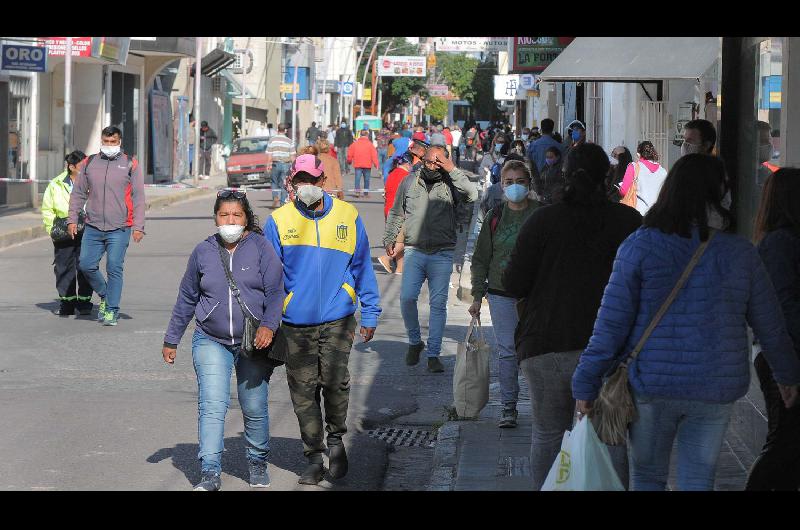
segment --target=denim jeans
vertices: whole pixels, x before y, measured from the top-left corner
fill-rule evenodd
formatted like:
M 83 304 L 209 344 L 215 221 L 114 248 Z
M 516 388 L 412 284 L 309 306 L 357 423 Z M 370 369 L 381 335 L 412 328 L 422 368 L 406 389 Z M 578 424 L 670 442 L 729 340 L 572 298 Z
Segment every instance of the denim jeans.
M 488 294 L 489 307 L 497 348 L 499 371 L 499 380 L 503 407 L 516 408 L 519 390 L 518 377 L 518 365 L 515 347 L 514 333 L 518 322 L 518 317 L 516 309 L 516 299 L 492 294 Z
M 345 146 L 337 148 L 337 156 L 340 168 L 341 173 L 344 174 L 347 172 L 347 157 L 348 147 Z
M 193 363 L 198 383 L 198 418 L 199 458 L 202 471 L 220 471 L 222 455 L 224 448 L 224 421 L 230 402 L 230 378 L 234 365 L 236 369 L 238 398 L 244 419 L 246 453 L 249 461 L 267 462 L 269 449 L 268 383 L 274 368 L 263 360 L 251 360 L 240 355 L 238 346 L 224 345 L 210 339 L 197 329 L 192 338 Z
M 106 310 L 118 315 L 123 285 L 123 271 L 126 252 L 129 244 L 131 232 L 131 228 L 124 228 L 108 231 L 101 231 L 86 223 L 82 239 L 79 263 L 79 268 L 100 298 L 106 300 Z M 99 270 L 99 264 L 104 253 L 107 254 L 106 270 L 107 274 L 107 280 Z
M 677 486 L 680 491 L 709 491 L 713 489 L 717 462 L 732 411 L 733 403 L 711 403 L 693 400 L 681 400 L 633 394 L 638 414 L 637 420 L 631 424 L 629 432 L 629 443 L 631 450 L 631 476 L 633 489 L 639 491 L 664 491 L 667 485 L 670 457 L 674 441 L 677 435 Z
M 357 191 L 361 189 L 360 184 L 363 175 L 364 191 L 369 192 L 369 186 L 371 170 L 370 168 L 355 168 L 355 185 L 354 187 Z
M 381 170 L 382 169 L 387 158 L 388 148 L 383 148 L 385 149 L 377 149 L 379 161 L 379 170 Z
M 572 378 L 582 351 L 569 351 L 544 354 L 525 359 L 519 364 L 528 382 L 531 399 L 532 423 L 531 466 L 535 491 L 540 490 L 553 463 L 559 453 L 564 433 L 573 427 L 576 403 L 572 396 L 571 384 Z M 615 469 L 622 483 L 627 489 L 628 479 L 628 463 L 626 446 L 607 446 Z
M 409 339 L 409 344 L 419 344 L 421 340 L 417 303 L 423 282 L 427 279 L 430 299 L 429 333 L 427 349 L 428 358 L 440 356 L 442 339 L 447 315 L 447 302 L 449 291 L 449 284 L 453 266 L 453 250 L 442 250 L 431 254 L 427 254 L 415 248 L 406 247 L 404 257 L 404 268 L 402 277 L 400 298 L 401 304 L 401 311 Z
M 288 175 L 290 167 L 290 164 L 285 162 L 274 162 L 272 166 L 271 175 L 271 180 L 273 200 L 280 198 L 281 205 L 286 201 L 288 194 L 284 185 L 285 183 L 285 179 Z

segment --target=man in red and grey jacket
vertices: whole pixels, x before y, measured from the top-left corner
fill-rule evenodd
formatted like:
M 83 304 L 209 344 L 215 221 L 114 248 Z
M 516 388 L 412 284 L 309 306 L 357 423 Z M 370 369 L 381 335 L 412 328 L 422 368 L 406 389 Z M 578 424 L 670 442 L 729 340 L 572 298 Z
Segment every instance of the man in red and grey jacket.
M 107 326 L 116 326 L 123 283 L 123 265 L 132 230 L 134 242 L 140 243 L 144 235 L 145 201 L 143 173 L 138 161 L 128 154 L 121 151 L 121 131 L 116 127 L 111 126 L 103 129 L 101 136 L 102 144 L 100 153 L 90 156 L 82 163 L 71 194 L 68 221 L 68 231 L 74 239 L 77 233 L 78 211 L 85 206 L 85 227 L 81 244 L 80 269 L 100 298 L 98 320 Z M 99 270 L 99 263 L 104 253 L 107 254 L 107 280 Z

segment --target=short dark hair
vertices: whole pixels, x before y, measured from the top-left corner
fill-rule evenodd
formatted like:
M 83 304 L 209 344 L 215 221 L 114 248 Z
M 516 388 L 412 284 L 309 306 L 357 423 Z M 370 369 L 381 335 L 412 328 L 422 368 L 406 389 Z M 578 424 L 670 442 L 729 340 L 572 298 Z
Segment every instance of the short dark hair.
M 70 165 L 77 166 L 80 162 L 86 158 L 86 155 L 82 151 L 76 150 L 72 152 L 65 156 L 65 162 L 67 167 Z
M 728 189 L 728 185 L 724 163 L 720 158 L 705 154 L 694 153 L 686 155 L 678 159 L 666 177 L 656 202 L 649 210 L 644 218 L 644 226 L 656 228 L 667 234 L 677 234 L 682 237 L 691 238 L 691 230 L 694 225 L 698 226 L 701 240 L 705 241 L 709 238 L 708 207 L 714 208 L 729 225 L 732 218 L 730 212 L 721 206 L 721 202 Z
M 316 126 L 316 122 L 312 121 L 311 126 L 314 127 Z
M 223 198 L 217 196 L 213 209 L 215 217 L 223 202 L 239 202 L 245 212 L 247 221 L 246 230 L 259 234 L 263 234 L 263 230 L 261 228 L 259 219 L 252 209 L 247 197 L 237 198 L 233 195 Z
M 541 121 L 541 127 L 540 132 L 547 134 L 552 134 L 553 130 L 554 130 L 555 124 L 553 120 L 549 118 L 546 118 Z
M 273 123 L 268 123 L 267 126 L 268 128 L 272 128 L 274 127 Z
M 555 146 L 550 146 L 545 150 L 545 154 L 549 153 L 553 153 L 557 155 L 558 157 L 562 157 L 562 154 L 560 149 Z
M 783 228 L 787 228 L 800 238 L 800 201 L 796 200 L 800 192 L 800 169 L 794 168 L 781 168 L 768 176 L 765 182 L 760 204 L 754 225 L 754 239 L 757 244 L 768 232 Z
M 201 127 L 204 126 L 208 126 L 208 122 L 204 120 L 202 121 L 201 122 Z
M 712 148 L 707 152 L 710 153 L 716 143 L 717 135 L 714 125 L 710 121 L 703 119 L 694 119 L 685 124 L 684 129 L 693 129 L 699 132 L 703 143 L 710 142 Z
M 286 131 L 287 128 L 285 124 L 283 123 L 279 123 L 278 126 L 278 132 L 282 132 Z
M 122 137 L 122 133 L 120 129 L 118 127 L 114 126 L 109 126 L 104 128 L 101 132 L 101 136 L 104 137 L 110 137 L 116 135 L 118 135 L 121 139 Z

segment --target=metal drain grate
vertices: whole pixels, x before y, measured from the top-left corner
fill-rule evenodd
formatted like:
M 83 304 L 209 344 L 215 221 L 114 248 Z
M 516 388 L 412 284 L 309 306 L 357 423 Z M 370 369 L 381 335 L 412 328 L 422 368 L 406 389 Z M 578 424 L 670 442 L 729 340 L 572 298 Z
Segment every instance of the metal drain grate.
M 389 428 L 382 428 L 368 431 L 368 436 L 379 439 L 390 445 L 409 447 L 428 447 L 430 448 L 435 446 L 435 436 L 429 431 L 420 430 Z

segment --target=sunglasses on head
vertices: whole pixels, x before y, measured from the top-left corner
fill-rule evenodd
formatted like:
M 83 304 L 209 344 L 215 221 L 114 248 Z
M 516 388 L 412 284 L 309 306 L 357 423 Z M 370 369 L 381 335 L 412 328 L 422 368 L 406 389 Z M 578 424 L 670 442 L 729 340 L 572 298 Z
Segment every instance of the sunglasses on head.
M 222 199 L 226 199 L 232 197 L 236 199 L 242 199 L 246 198 L 246 192 L 239 190 L 222 190 L 218 192 L 217 197 Z

